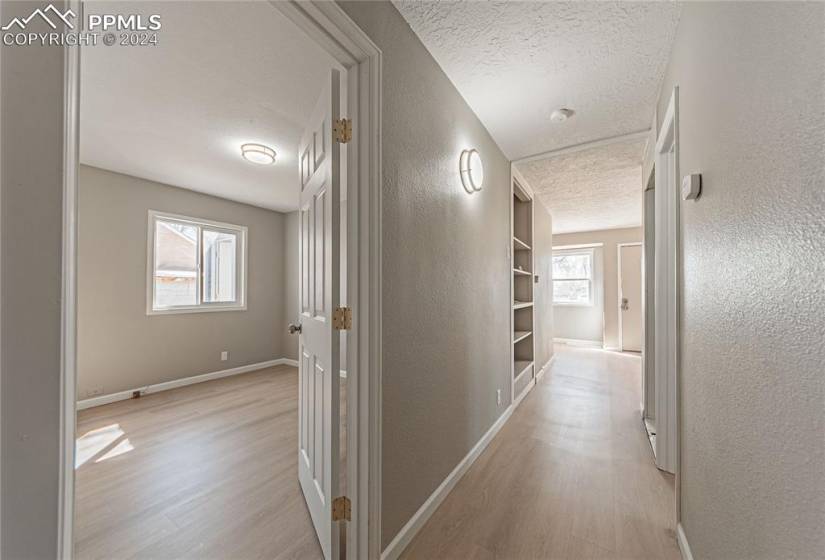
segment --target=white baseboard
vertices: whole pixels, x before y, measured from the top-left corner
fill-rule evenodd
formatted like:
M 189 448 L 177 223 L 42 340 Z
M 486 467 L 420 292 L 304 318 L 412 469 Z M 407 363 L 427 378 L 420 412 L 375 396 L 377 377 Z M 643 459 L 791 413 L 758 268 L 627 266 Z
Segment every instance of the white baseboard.
M 524 387 L 519 395 L 517 395 L 513 402 L 513 407 L 514 409 L 519 406 L 522 401 L 527 395 L 535 386 L 537 382 L 537 378 L 533 378 Z
M 677 526 L 677 539 L 683 560 L 693 560 L 693 556 L 684 531 L 683 525 L 680 522 Z
M 554 353 L 542 368 L 538 371 L 535 380 L 537 384 L 543 376 L 550 368 L 552 364 L 556 357 Z
M 399 557 L 406 547 L 474 462 L 486 448 L 510 417 L 515 407 L 511 405 L 504 412 L 481 438 L 472 449 L 443 481 L 403 527 L 381 554 L 381 560 L 395 560 Z
M 145 386 L 82 400 L 77 402 L 76 409 L 81 410 L 132 398 L 134 391 L 140 391 L 141 395 L 159 392 L 185 386 L 249 372 L 280 365 L 289 365 L 297 367 L 297 361 L 284 358 L 246 365 L 228 369 Z
M 564 344 L 572 346 L 576 346 L 596 348 L 603 348 L 603 343 L 596 341 L 575 339 L 563 338 L 554 338 L 553 340 L 555 343 Z

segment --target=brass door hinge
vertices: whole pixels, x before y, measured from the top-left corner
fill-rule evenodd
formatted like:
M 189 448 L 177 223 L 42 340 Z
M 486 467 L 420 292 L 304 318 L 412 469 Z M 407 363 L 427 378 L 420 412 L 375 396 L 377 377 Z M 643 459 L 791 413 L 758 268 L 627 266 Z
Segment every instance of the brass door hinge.
M 350 119 L 342 118 L 334 121 L 333 126 L 333 137 L 336 142 L 346 144 L 352 139 L 352 122 Z
M 350 330 L 352 327 L 352 309 L 348 307 L 338 307 L 333 312 L 332 318 L 333 328 L 336 330 Z
M 342 521 L 344 520 L 349 521 L 351 517 L 351 502 L 345 495 L 334 499 L 332 503 L 332 521 Z

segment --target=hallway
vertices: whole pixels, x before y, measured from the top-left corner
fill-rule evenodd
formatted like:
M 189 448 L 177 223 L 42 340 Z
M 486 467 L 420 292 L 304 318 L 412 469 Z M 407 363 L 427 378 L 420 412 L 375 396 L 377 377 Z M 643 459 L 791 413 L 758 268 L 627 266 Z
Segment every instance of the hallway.
M 411 543 L 402 557 L 406 559 L 430 558 L 523 559 L 527 558 L 612 559 L 680 559 L 675 533 L 674 477 L 657 470 L 640 420 L 641 360 L 635 355 L 558 345 L 553 365 Z

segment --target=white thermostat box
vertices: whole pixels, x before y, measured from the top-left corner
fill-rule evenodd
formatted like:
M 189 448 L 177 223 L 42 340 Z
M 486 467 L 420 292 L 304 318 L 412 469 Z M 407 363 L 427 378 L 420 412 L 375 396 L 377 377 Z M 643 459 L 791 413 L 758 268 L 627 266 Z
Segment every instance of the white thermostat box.
M 699 195 L 701 191 L 701 174 L 694 174 L 684 175 L 681 186 L 681 194 L 683 200 L 696 199 Z

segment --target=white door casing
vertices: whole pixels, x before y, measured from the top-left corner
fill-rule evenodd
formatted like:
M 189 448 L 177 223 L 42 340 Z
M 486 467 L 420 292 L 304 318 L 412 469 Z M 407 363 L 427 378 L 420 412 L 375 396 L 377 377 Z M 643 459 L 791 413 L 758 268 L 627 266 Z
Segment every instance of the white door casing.
M 625 351 L 641 352 L 642 346 L 642 335 L 641 331 L 642 319 L 642 244 L 619 244 L 618 248 L 619 276 L 619 308 L 620 350 Z
M 298 471 L 300 484 L 326 560 L 339 558 L 339 542 L 337 522 L 332 522 L 332 501 L 338 496 L 340 459 L 339 442 L 340 405 L 339 401 L 340 341 L 339 331 L 333 329 L 332 315 L 339 302 L 340 286 L 340 250 L 339 246 L 340 216 L 340 145 L 333 140 L 332 126 L 340 113 L 340 77 L 337 70 L 331 70 L 330 80 L 324 88 L 299 146 L 299 173 L 301 189 L 299 201 L 300 276 L 299 289 L 301 333 L 299 339 L 299 424 Z
M 656 460 L 658 468 L 676 474 L 678 465 L 678 322 L 678 283 L 679 183 L 678 120 L 678 87 L 674 89 L 658 135 L 655 153 L 656 186 L 655 191 L 655 286 L 654 290 L 655 310 L 655 362 Z M 679 484 L 677 476 L 677 503 L 679 499 Z

